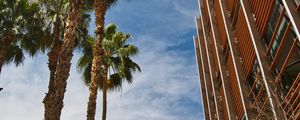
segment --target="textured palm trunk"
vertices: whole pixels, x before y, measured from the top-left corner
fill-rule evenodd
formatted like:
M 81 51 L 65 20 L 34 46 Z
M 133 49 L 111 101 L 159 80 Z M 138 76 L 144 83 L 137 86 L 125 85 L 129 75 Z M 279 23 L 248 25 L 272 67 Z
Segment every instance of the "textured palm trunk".
M 108 78 L 107 74 L 108 70 L 108 67 L 105 63 L 104 68 L 104 77 L 102 85 L 103 83 L 103 92 L 102 90 L 103 94 L 103 101 L 102 116 L 102 120 L 106 120 L 107 106 L 107 76 Z
M 61 45 L 59 40 L 60 36 L 60 22 L 56 21 L 54 24 L 54 33 L 53 31 L 54 35 L 53 40 L 51 45 L 51 49 L 49 53 L 48 51 L 48 66 L 50 73 L 49 85 L 48 86 L 49 91 L 53 91 L 54 82 L 54 78 L 57 65 L 58 58 L 59 52 L 61 49 Z M 46 94 L 46 98 L 45 96 L 43 103 L 45 101 L 48 96 L 49 98 L 49 94 Z
M 96 19 L 96 35 L 97 33 L 96 43 L 94 47 L 93 45 L 93 57 L 91 75 L 91 81 L 89 90 L 90 92 L 88 104 L 87 113 L 87 120 L 95 120 L 97 92 L 99 86 L 100 76 L 101 64 L 103 52 L 101 45 L 103 39 L 104 33 L 104 26 L 105 14 L 107 9 L 107 5 L 104 0 L 94 0 L 94 7 Z
M 3 39 L 3 43 L 1 48 L 0 51 L 0 72 L 1 74 L 3 64 L 4 64 L 7 52 L 10 48 L 11 43 L 13 42 L 15 38 L 15 34 L 11 33 L 7 34 L 6 34 Z
M 47 97 L 45 97 L 44 105 L 45 109 L 44 119 L 47 120 L 60 120 L 61 110 L 62 112 L 63 104 L 64 94 L 66 90 L 67 80 L 69 76 L 70 66 L 71 68 L 71 63 L 70 63 L 73 56 L 73 52 L 75 44 L 76 32 L 76 30 L 79 25 L 81 17 L 82 9 L 82 0 L 70 0 L 70 8 L 67 19 L 66 24 L 64 36 L 64 42 L 62 45 L 61 50 L 59 53 L 56 70 L 53 83 L 54 82 L 53 88 L 51 91 L 49 88 Z

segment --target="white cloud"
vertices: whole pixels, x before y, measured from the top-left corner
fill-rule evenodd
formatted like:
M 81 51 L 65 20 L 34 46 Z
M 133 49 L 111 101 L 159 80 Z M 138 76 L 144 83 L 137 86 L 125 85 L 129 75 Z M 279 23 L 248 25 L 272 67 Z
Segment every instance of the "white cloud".
M 200 111 L 200 106 L 194 106 L 190 107 L 184 106 L 186 101 L 181 101 L 184 99 L 195 104 L 199 101 L 199 98 L 194 96 L 198 91 L 197 78 L 194 64 L 189 64 L 187 60 L 180 55 L 184 53 L 176 50 L 177 54 L 174 54 L 164 51 L 168 45 L 165 41 L 152 41 L 155 38 L 151 38 L 148 36 L 141 36 L 136 39 L 145 39 L 142 41 L 137 41 L 137 44 L 142 46 L 140 55 L 135 60 L 142 66 L 142 73 L 136 73 L 133 85 L 125 85 L 121 92 L 109 92 L 108 117 L 109 120 L 118 120 L 121 118 L 124 120 L 135 120 L 139 119 L 148 120 L 155 120 L 159 119 L 170 120 L 181 120 L 185 118 L 190 119 L 195 119 L 200 116 L 195 114 Z M 48 76 L 47 62 L 45 56 L 34 59 L 30 59 L 25 61 L 24 66 L 16 68 L 13 66 L 4 67 L 0 86 L 6 87 L 0 94 L 0 112 L 1 116 L 5 120 L 17 120 L 21 118 L 28 120 L 42 119 L 43 111 L 43 107 L 42 100 L 47 90 Z M 74 120 L 85 119 L 86 105 L 88 97 L 88 89 L 85 87 L 80 79 L 79 73 L 72 67 L 71 73 L 69 78 L 65 100 L 65 106 L 62 113 L 62 120 Z M 98 102 L 97 117 L 100 118 L 101 112 L 101 93 L 100 91 Z M 144 47 L 144 41 L 151 41 L 151 43 Z M 184 112 L 192 110 L 192 114 L 184 113 Z M 75 61 L 78 56 L 73 59 L 73 66 Z

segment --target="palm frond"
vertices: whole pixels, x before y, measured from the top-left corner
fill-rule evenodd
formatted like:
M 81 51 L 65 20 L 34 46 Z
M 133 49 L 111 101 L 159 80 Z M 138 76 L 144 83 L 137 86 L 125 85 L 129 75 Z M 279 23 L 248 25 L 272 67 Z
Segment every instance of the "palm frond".
M 90 86 L 91 78 L 91 72 L 92 64 L 88 64 L 84 69 L 83 76 L 82 74 L 83 82 L 84 82 L 86 86 Z
M 112 23 L 108 24 L 105 28 L 104 35 L 105 33 L 104 37 L 105 35 L 104 39 L 105 38 L 108 40 L 112 39 L 112 36 L 117 32 L 117 28 L 116 24 Z
M 128 45 L 124 45 L 123 47 L 118 49 L 117 52 L 118 55 L 121 56 L 127 57 L 128 56 L 133 56 L 137 55 L 139 51 L 138 47 L 137 47 L 133 45 L 127 44 Z
M 122 88 L 122 81 L 123 83 L 121 76 L 117 73 L 113 73 L 115 74 L 111 74 L 110 77 L 107 82 L 108 83 L 107 86 L 108 90 L 113 91 L 121 90 Z
M 107 68 L 112 68 L 113 70 L 110 74 L 107 82 L 108 88 L 108 89 L 113 91 L 116 90 L 121 90 L 123 82 L 126 81 L 129 83 L 133 83 L 133 73 L 139 71 L 140 73 L 141 69 L 140 66 L 131 59 L 130 57 L 137 55 L 139 51 L 137 47 L 131 44 L 127 44 L 127 42 L 131 37 L 129 34 L 117 31 L 117 26 L 114 24 L 109 24 L 105 29 L 105 36 L 102 42 L 102 47 L 104 51 L 104 56 L 102 56 L 102 64 L 105 65 L 103 64 L 110 66 Z M 90 76 L 92 60 L 92 48 L 95 43 L 95 42 L 94 38 L 90 37 L 90 38 L 81 43 L 82 55 L 79 59 L 77 64 L 77 68 L 82 71 L 84 70 L 83 76 L 87 76 L 88 77 L 84 77 L 85 82 L 88 86 L 90 82 Z M 100 74 L 101 78 L 99 84 L 99 89 L 101 90 L 103 86 L 102 81 L 104 77 L 104 71 L 102 67 Z
M 77 64 L 77 70 L 81 72 L 81 71 L 87 67 L 92 61 L 93 57 L 92 59 L 92 56 L 81 56 L 78 61 Z
M 22 50 L 19 46 L 15 45 L 11 45 L 10 49 L 8 51 L 7 56 L 6 54 L 5 64 L 10 64 L 12 62 L 17 66 L 19 66 L 22 62 L 23 64 L 23 62 L 25 58 L 24 54 Z

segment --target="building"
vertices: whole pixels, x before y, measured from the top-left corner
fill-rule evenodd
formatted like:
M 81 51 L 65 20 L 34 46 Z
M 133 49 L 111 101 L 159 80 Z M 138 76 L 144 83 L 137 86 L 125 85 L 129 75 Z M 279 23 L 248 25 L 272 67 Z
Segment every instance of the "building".
M 196 23 L 198 34 L 194 39 L 195 51 L 198 65 L 200 85 L 204 115 L 207 120 L 211 119 L 250 120 L 254 119 L 261 120 L 300 120 L 300 24 L 300 0 L 199 0 L 200 17 L 196 19 Z

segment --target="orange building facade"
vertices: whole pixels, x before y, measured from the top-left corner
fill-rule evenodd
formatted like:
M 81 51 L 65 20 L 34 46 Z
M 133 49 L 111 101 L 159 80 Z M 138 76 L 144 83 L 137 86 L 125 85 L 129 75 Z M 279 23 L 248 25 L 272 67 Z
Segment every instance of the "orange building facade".
M 204 115 L 206 120 L 236 120 L 251 120 L 255 119 L 260 120 L 300 120 L 300 24 L 300 0 L 199 0 L 199 5 L 200 17 L 196 19 L 197 35 L 194 39 L 195 52 L 197 60 L 200 88 L 203 106 Z

